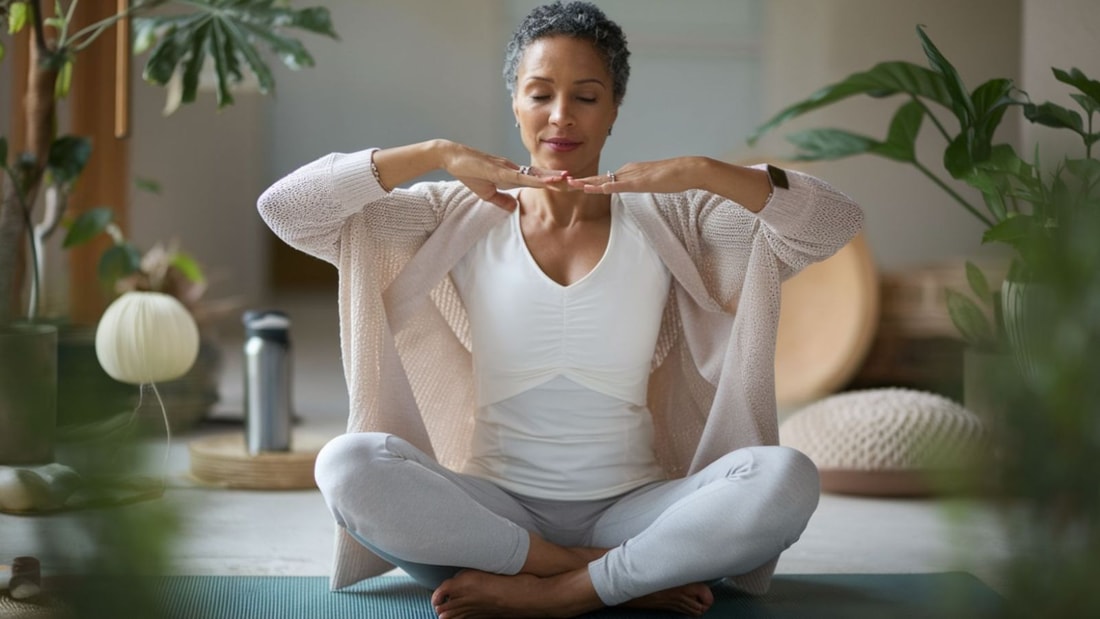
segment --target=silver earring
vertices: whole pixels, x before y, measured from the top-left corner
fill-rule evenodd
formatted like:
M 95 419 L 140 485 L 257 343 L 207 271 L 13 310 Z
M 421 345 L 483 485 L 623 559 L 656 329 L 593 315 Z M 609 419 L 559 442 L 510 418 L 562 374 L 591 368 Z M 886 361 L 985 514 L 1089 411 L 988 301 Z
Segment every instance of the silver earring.
M 516 127 L 514 128 L 518 128 L 519 126 L 519 125 L 518 121 L 516 121 L 514 126 Z

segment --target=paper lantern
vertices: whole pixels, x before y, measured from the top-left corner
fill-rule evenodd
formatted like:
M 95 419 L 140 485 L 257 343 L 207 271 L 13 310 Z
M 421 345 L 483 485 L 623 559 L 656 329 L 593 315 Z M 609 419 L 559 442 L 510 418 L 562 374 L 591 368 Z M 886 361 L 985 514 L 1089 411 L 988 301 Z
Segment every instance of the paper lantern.
M 163 293 L 134 291 L 123 294 L 108 307 L 98 325 L 95 342 L 97 358 L 108 375 L 119 381 L 134 384 L 152 383 L 177 379 L 188 372 L 197 358 L 199 347 L 198 328 L 192 316 L 182 304 L 172 296 Z

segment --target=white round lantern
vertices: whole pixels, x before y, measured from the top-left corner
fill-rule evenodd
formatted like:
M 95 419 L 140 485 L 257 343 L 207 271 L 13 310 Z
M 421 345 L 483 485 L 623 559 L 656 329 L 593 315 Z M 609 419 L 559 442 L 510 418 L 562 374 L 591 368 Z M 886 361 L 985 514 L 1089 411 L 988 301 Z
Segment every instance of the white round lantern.
M 100 321 L 96 333 L 96 353 L 101 366 L 113 379 L 133 384 L 143 384 L 177 379 L 188 372 L 197 358 L 199 347 L 199 337 L 197 325 L 188 310 L 175 298 L 164 293 L 135 291 L 123 294 L 108 307 Z

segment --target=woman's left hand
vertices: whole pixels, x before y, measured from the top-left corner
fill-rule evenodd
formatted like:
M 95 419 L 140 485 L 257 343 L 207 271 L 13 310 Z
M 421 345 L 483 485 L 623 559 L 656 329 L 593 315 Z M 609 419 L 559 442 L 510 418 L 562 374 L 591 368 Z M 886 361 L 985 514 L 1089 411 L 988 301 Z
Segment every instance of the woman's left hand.
M 568 183 L 573 190 L 582 190 L 587 193 L 600 193 L 604 194 L 640 192 L 645 193 L 675 193 L 700 188 L 708 160 L 704 157 L 679 157 L 655 161 L 629 163 L 609 174 L 579 178 L 569 178 Z

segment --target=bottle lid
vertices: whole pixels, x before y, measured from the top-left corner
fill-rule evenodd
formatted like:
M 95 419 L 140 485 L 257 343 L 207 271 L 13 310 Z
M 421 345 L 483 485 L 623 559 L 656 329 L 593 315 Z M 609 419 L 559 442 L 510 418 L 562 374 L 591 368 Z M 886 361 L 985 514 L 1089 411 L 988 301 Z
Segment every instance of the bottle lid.
M 290 320 L 285 312 L 274 310 L 251 310 L 244 313 L 242 319 L 245 329 L 246 338 L 255 336 L 287 342 Z

